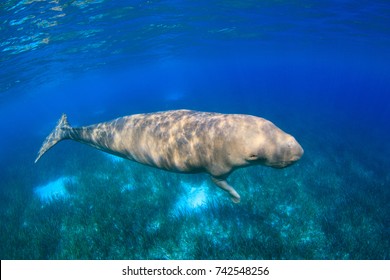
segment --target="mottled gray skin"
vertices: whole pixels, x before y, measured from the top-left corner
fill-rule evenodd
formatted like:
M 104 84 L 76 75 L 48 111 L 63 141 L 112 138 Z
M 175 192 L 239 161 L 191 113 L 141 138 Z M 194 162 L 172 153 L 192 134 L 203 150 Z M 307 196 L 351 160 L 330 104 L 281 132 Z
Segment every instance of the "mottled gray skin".
M 67 122 L 66 115 L 63 115 L 53 132 L 46 139 L 35 162 L 50 148 L 63 139 L 71 139 L 83 143 L 112 154 L 147 165 L 175 172 L 193 173 L 198 172 L 205 172 L 210 174 L 213 182 L 218 186 L 228 192 L 234 202 L 239 203 L 240 195 L 227 183 L 226 178 L 237 168 L 258 164 L 279 168 L 288 166 L 300 159 L 304 151 L 295 138 L 281 130 L 272 123 L 262 118 L 248 115 L 211 113 L 186 110 L 170 111 L 135 115 L 123 117 L 111 121 L 85 127 L 73 128 Z

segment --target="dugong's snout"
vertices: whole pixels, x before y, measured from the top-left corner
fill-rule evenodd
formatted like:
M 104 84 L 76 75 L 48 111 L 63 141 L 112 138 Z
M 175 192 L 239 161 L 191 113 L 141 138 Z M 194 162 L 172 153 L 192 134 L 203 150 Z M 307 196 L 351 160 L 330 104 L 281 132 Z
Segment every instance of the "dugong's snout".
M 275 167 L 277 168 L 283 168 L 291 165 L 298 161 L 302 156 L 304 152 L 302 147 L 294 137 L 290 136 L 291 137 L 287 142 L 283 152 L 281 157 L 282 159 L 279 164 L 280 165 Z
M 299 160 L 302 156 L 304 153 L 304 151 L 301 145 L 297 142 L 295 138 L 289 135 L 289 139 L 279 144 L 279 148 L 275 149 L 270 161 L 265 164 L 274 168 L 284 168 L 293 164 Z
M 294 139 L 295 143 L 292 145 L 291 150 L 291 162 L 293 163 L 297 161 L 301 158 L 304 153 L 304 151 L 301 145 Z

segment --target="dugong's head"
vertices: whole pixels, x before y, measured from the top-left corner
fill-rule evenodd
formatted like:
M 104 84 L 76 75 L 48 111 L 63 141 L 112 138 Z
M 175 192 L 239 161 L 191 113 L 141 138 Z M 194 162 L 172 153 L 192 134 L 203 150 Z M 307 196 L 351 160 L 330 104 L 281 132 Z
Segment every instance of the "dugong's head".
M 274 125 L 273 123 L 263 119 L 260 119 L 257 126 L 245 142 L 246 148 L 246 161 L 250 164 L 260 164 L 276 168 L 284 168 L 296 162 L 302 157 L 304 150 L 294 137 L 286 133 Z

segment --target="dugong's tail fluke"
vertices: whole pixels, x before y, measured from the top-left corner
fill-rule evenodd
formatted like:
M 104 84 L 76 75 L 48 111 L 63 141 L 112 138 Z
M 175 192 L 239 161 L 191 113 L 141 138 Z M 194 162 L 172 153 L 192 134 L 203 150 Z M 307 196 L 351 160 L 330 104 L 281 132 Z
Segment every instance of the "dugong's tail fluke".
M 35 163 L 39 160 L 44 153 L 60 141 L 64 139 L 68 138 L 68 133 L 71 128 L 67 120 L 67 117 L 64 113 L 54 129 L 45 140 L 42 146 L 39 151 L 38 155 L 35 161 Z

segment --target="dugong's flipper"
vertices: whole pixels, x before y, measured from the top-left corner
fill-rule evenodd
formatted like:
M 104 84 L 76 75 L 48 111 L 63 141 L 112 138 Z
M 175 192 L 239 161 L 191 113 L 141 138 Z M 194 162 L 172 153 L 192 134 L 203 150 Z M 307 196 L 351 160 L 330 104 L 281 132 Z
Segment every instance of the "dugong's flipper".
M 225 179 L 222 179 L 211 176 L 212 181 L 219 187 L 226 191 L 230 194 L 231 198 L 231 200 L 235 203 L 239 203 L 240 201 L 240 196 L 233 187 L 229 185 Z
M 61 118 L 58 122 L 55 128 L 45 140 L 41 148 L 35 161 L 35 163 L 37 162 L 44 153 L 60 141 L 67 138 L 71 127 L 68 122 L 66 114 L 63 114 Z

